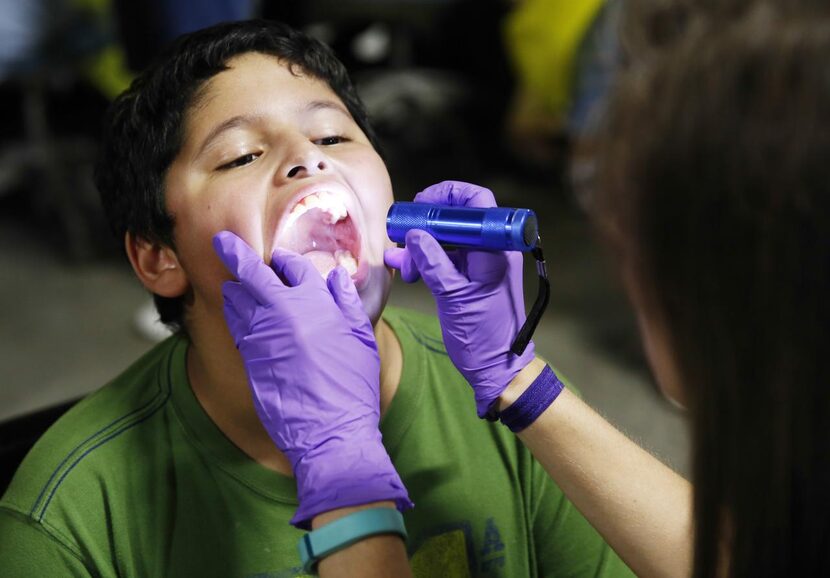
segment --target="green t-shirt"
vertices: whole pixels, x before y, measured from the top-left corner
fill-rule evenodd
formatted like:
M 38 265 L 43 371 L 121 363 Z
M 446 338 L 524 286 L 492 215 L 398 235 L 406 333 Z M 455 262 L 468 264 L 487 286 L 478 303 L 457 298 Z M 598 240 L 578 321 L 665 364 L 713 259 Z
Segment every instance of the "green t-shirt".
M 296 544 L 302 533 L 288 524 L 297 504 L 293 479 L 263 468 L 233 445 L 202 410 L 188 383 L 185 364 L 188 341 L 174 336 L 154 348 L 115 380 L 76 405 L 42 437 L 24 461 L 0 503 L 0 569 L 3 576 L 155 576 L 292 577 L 302 575 Z M 416 506 L 405 514 L 410 558 L 415 575 L 454 578 L 473 576 L 631 576 L 630 572 L 562 494 L 518 440 L 504 426 L 477 419 L 472 391 L 447 358 L 435 318 L 389 308 L 384 315 L 398 337 L 404 352 L 403 371 L 398 390 L 381 425 L 385 445 Z

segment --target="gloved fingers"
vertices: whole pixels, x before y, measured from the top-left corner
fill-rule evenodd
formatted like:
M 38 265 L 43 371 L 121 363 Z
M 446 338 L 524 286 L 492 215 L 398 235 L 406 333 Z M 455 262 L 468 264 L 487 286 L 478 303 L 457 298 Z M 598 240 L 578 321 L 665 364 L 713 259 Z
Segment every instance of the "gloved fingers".
M 345 318 L 353 332 L 365 343 L 374 343 L 374 334 L 370 320 L 364 309 L 356 288 L 347 271 L 341 265 L 332 270 L 327 279 L 327 284 L 335 302 Z
M 422 277 L 409 251 L 405 248 L 396 248 L 387 249 L 384 254 L 384 260 L 386 265 L 400 271 L 402 280 L 407 283 L 414 283 Z M 463 250 L 446 250 L 447 255 L 457 270 L 461 271 L 463 266 L 464 256 Z
M 257 307 L 257 302 L 239 282 L 228 281 L 222 284 L 223 303 L 223 310 L 227 325 L 237 347 L 243 338 L 250 333 L 251 320 Z
M 494 284 L 501 283 L 511 272 L 511 258 L 521 257 L 521 253 L 517 253 L 485 251 L 469 251 L 463 268 L 459 267 L 460 271 L 471 280 L 483 284 Z M 520 265 L 517 271 L 520 288 L 522 281 L 522 270 Z M 511 276 L 510 281 L 514 281 Z
M 399 270 L 401 269 L 402 262 L 405 257 L 405 249 L 397 247 L 394 247 L 388 248 L 384 251 L 384 261 L 385 265 L 394 269 Z
M 390 248 L 385 251 L 384 256 L 384 261 L 386 265 L 400 271 L 402 280 L 408 283 L 413 283 L 419 279 L 420 275 L 412 260 L 410 253 L 406 249 L 400 248 Z
M 445 181 L 429 186 L 415 196 L 414 202 L 483 208 L 497 207 L 493 193 L 489 189 L 468 183 L 456 181 Z
M 242 239 L 230 231 L 221 231 L 212 238 L 215 251 L 225 266 L 242 284 L 259 303 L 265 305 L 270 303 L 273 299 L 273 293 L 283 287 L 282 283 L 261 257 Z
M 401 274 L 401 279 L 408 283 L 413 283 L 419 280 L 421 277 L 420 273 L 412 257 L 411 252 L 407 251 L 405 255 L 405 259 L 402 261 Z
M 322 283 L 322 278 L 320 274 L 313 264 L 310 259 L 299 254 L 282 248 L 277 248 L 274 252 L 272 258 L 272 265 L 275 271 L 292 287 L 307 283 Z
M 524 285 L 524 254 L 520 252 L 507 252 L 507 274 L 510 278 L 511 286 L 519 290 L 520 294 L 522 294 Z
M 469 284 L 469 280 L 461 274 L 440 245 L 432 236 L 421 230 L 414 229 L 407 232 L 406 237 L 406 246 L 415 267 L 433 294 L 437 296 L 447 293 Z
M 455 248 L 453 249 L 445 249 L 445 252 L 453 264 L 460 273 L 466 277 L 467 277 L 466 272 L 468 255 L 472 251 L 469 249 Z

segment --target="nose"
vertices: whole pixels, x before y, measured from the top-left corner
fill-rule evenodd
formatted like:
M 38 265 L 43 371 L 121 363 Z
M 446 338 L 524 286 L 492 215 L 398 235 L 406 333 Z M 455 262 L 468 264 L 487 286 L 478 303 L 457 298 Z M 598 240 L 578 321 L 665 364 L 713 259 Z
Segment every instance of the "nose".
M 324 153 L 313 143 L 301 137 L 292 139 L 292 143 L 288 143 L 287 153 L 278 173 L 282 178 L 289 179 L 296 179 L 319 174 L 325 172 L 329 169 L 329 162 Z

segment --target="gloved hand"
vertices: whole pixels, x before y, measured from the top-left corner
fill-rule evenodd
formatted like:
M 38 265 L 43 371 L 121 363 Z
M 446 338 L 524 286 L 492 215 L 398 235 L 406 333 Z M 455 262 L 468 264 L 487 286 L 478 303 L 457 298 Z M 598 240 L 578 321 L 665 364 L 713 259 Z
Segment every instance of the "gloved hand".
M 459 249 L 447 253 L 432 236 L 421 230 L 410 230 L 405 237 L 405 249 L 394 248 L 386 251 L 385 262 L 389 266 L 400 270 L 405 282 L 414 282 L 421 276 L 435 298 L 445 346 L 452 362 L 474 389 L 478 415 L 484 417 L 509 383 L 534 357 L 534 344 L 530 342 L 521 357 L 513 354 L 508 349 L 526 318 L 522 288 L 522 254 L 515 252 L 499 252 Z M 497 206 L 492 192 L 476 185 L 452 181 L 446 181 L 427 188 L 416 195 L 413 201 L 456 206 L 485 207 Z
M 306 529 L 314 515 L 337 508 L 393 499 L 401 510 L 413 505 L 381 441 L 379 398 L 380 362 L 372 328 L 349 274 L 341 267 L 336 267 L 325 282 L 309 260 L 290 251 L 276 250 L 270 267 L 242 239 L 225 230 L 214 237 L 214 249 L 230 272 L 239 280 L 223 283 L 224 313 L 230 332 L 243 358 L 257 413 L 271 438 L 290 461 L 296 478 L 299 507 L 290 523 Z

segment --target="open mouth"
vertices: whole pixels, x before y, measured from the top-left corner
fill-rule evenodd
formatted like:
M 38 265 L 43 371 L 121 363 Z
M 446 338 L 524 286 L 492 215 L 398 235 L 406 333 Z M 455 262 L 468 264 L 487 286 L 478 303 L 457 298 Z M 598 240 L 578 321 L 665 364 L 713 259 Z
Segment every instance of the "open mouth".
M 326 191 L 318 191 L 302 198 L 284 219 L 277 242 L 279 246 L 303 255 L 310 259 L 317 270 L 326 278 L 331 270 L 340 264 L 353 278 L 359 270 L 360 250 L 360 236 L 343 200 L 339 195 Z

